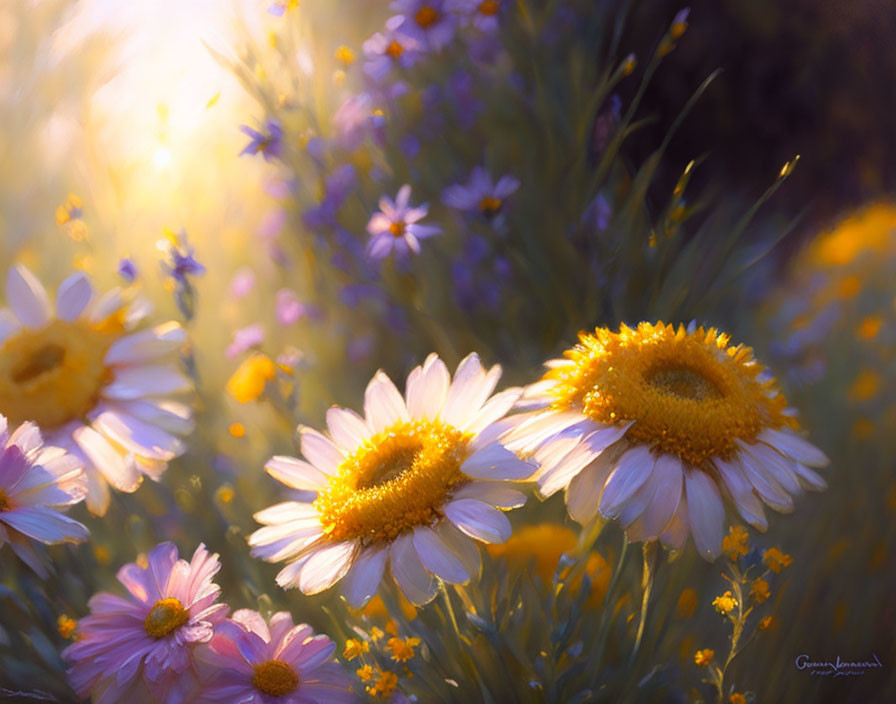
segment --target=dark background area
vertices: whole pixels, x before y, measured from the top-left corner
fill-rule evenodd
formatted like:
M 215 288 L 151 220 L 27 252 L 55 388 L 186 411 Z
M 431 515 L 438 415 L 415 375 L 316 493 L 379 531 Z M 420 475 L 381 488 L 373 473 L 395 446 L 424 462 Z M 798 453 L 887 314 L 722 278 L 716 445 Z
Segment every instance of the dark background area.
M 641 0 L 633 3 L 623 43 L 645 63 L 676 12 L 689 5 L 688 30 L 662 64 L 647 91 L 640 114 L 659 118 L 629 143 L 629 155 L 637 162 L 655 149 L 687 98 L 716 67 L 723 69 L 681 127 L 670 146 L 659 187 L 667 194 L 689 160 L 706 154 L 693 182 L 754 199 L 772 182 L 785 162 L 800 154 L 799 167 L 769 205 L 784 216 L 804 214 L 789 243 L 788 250 L 836 216 L 859 204 L 896 193 L 896 48 L 896 4 L 889 0 L 664 0 Z

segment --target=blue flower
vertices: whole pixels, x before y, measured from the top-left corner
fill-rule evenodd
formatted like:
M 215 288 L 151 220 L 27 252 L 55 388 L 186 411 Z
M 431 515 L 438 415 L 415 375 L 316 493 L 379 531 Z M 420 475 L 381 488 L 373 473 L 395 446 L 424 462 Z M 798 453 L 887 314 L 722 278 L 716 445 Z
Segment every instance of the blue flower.
M 468 181 L 465 185 L 453 185 L 444 190 L 441 201 L 450 207 L 466 212 L 477 212 L 486 217 L 493 217 L 502 209 L 507 198 L 515 192 L 520 186 L 519 180 L 507 174 L 494 183 L 488 172 L 482 167 L 475 167 L 472 172 Z
M 264 156 L 265 160 L 270 161 L 281 156 L 283 149 L 283 130 L 279 122 L 274 119 L 269 119 L 265 126 L 265 132 L 260 132 L 245 125 L 240 126 L 240 130 L 252 139 L 240 153 L 240 156 L 247 155 L 254 155 L 260 153 Z
M 419 240 L 440 234 L 442 229 L 437 226 L 420 225 L 419 221 L 427 215 L 429 206 L 425 204 L 415 207 L 409 205 L 411 186 L 406 184 L 399 190 L 395 201 L 384 195 L 379 202 L 380 210 L 371 217 L 366 228 L 371 237 L 367 250 L 368 256 L 375 261 L 383 259 L 394 250 L 398 256 L 406 256 L 409 251 L 418 254 L 420 250 Z

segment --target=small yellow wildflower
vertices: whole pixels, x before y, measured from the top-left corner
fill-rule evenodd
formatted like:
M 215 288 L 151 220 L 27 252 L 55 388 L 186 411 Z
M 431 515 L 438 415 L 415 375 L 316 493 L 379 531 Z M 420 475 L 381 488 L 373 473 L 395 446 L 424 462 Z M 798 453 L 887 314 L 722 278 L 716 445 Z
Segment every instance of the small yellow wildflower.
M 726 614 L 732 612 L 737 605 L 737 600 L 730 591 L 726 591 L 723 595 L 717 596 L 712 603 L 713 607 L 721 614 Z
M 850 400 L 857 402 L 867 401 L 877 396 L 880 391 L 882 383 L 882 378 L 880 374 L 870 369 L 862 369 L 855 378 L 847 391 L 847 395 Z
M 230 425 L 228 429 L 231 436 L 238 439 L 244 437 L 246 433 L 245 427 L 239 422 L 235 422 Z
M 864 318 L 856 329 L 856 334 L 860 339 L 867 340 L 872 340 L 877 336 L 882 326 L 883 318 L 878 315 L 871 315 Z
M 775 547 L 771 547 L 765 552 L 763 560 L 770 570 L 776 573 L 780 573 L 782 569 L 789 566 L 792 562 L 792 557 L 788 554 L 783 553 Z
M 350 661 L 369 652 L 369 644 L 365 641 L 357 639 L 347 639 L 343 653 L 345 660 Z
M 106 565 L 110 563 L 112 558 L 109 549 L 102 545 L 96 545 L 93 550 L 94 556 L 98 563 L 102 565 Z
M 387 648 L 392 654 L 391 659 L 397 662 L 406 662 L 414 657 L 414 648 L 420 644 L 420 638 L 410 637 L 403 639 L 396 637 L 388 639 Z
M 731 561 L 736 561 L 738 557 L 747 555 L 749 551 L 749 532 L 742 526 L 731 526 L 728 535 L 723 538 L 722 545 L 722 550 L 728 556 Z
M 386 624 L 385 628 L 386 632 L 393 636 L 397 637 L 399 632 L 398 627 L 398 623 L 394 619 L 390 619 Z
M 714 656 L 714 651 L 711 649 L 703 649 L 697 651 L 694 657 L 694 662 L 699 666 L 704 666 L 709 665 L 712 660 Z
M 372 695 L 388 698 L 398 686 L 398 677 L 396 673 L 389 671 L 384 671 L 377 668 L 378 678 L 376 682 L 373 686 L 367 687 L 367 692 Z
M 354 51 L 346 45 L 341 45 L 336 50 L 334 54 L 334 59 L 339 63 L 348 66 L 354 63 L 356 57 Z
M 772 616 L 767 616 L 761 619 L 758 625 L 758 630 L 764 631 L 770 628 L 773 624 L 774 620 Z
M 218 488 L 216 492 L 217 499 L 223 504 L 227 504 L 231 502 L 235 496 L 235 492 L 232 486 L 225 484 Z
M 58 617 L 57 624 L 57 629 L 59 633 L 63 638 L 68 639 L 74 637 L 77 626 L 77 622 L 68 616 L 63 614 Z
M 375 671 L 373 667 L 369 665 L 364 665 L 356 671 L 357 675 L 362 682 L 366 682 L 371 680 L 375 675 Z
M 739 693 L 732 693 L 729 699 L 729 704 L 746 704 L 747 701 L 744 695 Z
M 231 377 L 226 386 L 227 391 L 238 403 L 246 403 L 258 399 L 264 392 L 267 382 L 276 376 L 276 366 L 270 358 L 263 354 L 255 354 L 242 362 Z
M 376 642 L 385 635 L 381 629 L 377 627 L 373 627 L 370 632 L 370 637 L 372 641 Z
M 750 595 L 756 602 L 761 604 L 769 598 L 770 592 L 768 583 L 760 577 L 753 582 L 750 591 Z

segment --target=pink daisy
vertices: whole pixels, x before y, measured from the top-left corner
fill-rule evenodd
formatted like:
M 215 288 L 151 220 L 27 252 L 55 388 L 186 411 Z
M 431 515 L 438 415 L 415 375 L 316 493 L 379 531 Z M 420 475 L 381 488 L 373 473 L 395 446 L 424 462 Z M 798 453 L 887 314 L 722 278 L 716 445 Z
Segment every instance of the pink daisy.
M 245 609 L 237 612 L 218 627 L 203 657 L 218 669 L 218 676 L 204 688 L 200 702 L 227 702 L 233 704 L 344 704 L 357 701 L 340 666 L 330 661 L 336 645 L 325 635 L 314 635 L 309 625 L 295 625 L 289 612 L 280 612 L 273 615 L 268 625 L 257 612 Z
M 88 531 L 83 525 L 63 515 L 58 509 L 81 501 L 86 495 L 86 480 L 81 462 L 60 448 L 45 446 L 37 427 L 32 423 L 23 423 L 10 435 L 5 417 L 0 414 L 0 544 L 9 543 L 14 552 L 42 577 L 48 576 L 48 571 L 35 552 L 30 541 L 34 540 L 47 544 L 84 541 L 88 536 Z
M 70 665 L 68 672 L 70 684 L 80 697 L 92 696 L 96 704 L 151 702 L 178 704 L 189 700 L 198 690 L 201 669 L 195 657 L 197 646 L 211 640 L 214 626 L 225 618 L 227 605 L 215 603 L 221 589 L 211 580 L 220 568 L 217 554 L 210 555 L 204 545 L 198 546 L 190 563 L 178 558 L 177 548 L 172 543 L 161 543 L 149 553 L 146 568 L 132 562 L 120 569 L 116 578 L 128 589 L 129 597 L 125 598 L 104 592 L 94 595 L 88 604 L 92 613 L 78 623 L 79 640 L 64 651 L 63 656 Z

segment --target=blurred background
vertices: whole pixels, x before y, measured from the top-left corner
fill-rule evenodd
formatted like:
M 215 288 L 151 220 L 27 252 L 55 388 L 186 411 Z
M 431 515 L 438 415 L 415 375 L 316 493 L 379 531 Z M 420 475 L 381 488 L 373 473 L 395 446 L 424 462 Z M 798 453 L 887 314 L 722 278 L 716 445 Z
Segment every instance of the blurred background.
M 332 402 L 359 408 L 365 382 L 381 366 L 397 379 L 434 349 L 452 365 L 472 349 L 505 366 L 508 384 L 534 381 L 543 360 L 572 344 L 577 330 L 654 318 L 719 325 L 750 346 L 777 373 L 814 439 L 834 460 L 827 493 L 803 500 L 794 515 L 775 519 L 765 540 L 794 554 L 794 566 L 772 602 L 779 626 L 737 662 L 736 676 L 762 701 L 886 701 L 894 691 L 896 436 L 896 140 L 893 133 L 896 13 L 886 0 L 692 1 L 683 35 L 668 34 L 681 5 L 665 0 L 509 3 L 499 49 L 485 41 L 452 47 L 401 77 L 405 92 L 370 83 L 362 45 L 391 14 L 388 3 L 248 0 L 219 1 L 0 0 L 0 263 L 26 262 L 53 289 L 74 267 L 90 271 L 102 288 L 130 282 L 121 265 L 127 259 L 162 315 L 186 319 L 193 337 L 200 423 L 186 456 L 173 464 L 163 481 L 119 499 L 106 519 L 87 519 L 94 541 L 53 555 L 67 567 L 49 591 L 20 571 L 7 571 L 3 583 L 19 580 L 29 599 L 18 622 L 9 595 L 0 684 L 17 687 L 37 676 L 65 702 L 55 615 L 61 610 L 77 617 L 95 588 L 108 588 L 117 567 L 164 538 L 189 546 L 203 540 L 226 556 L 222 581 L 236 607 L 274 600 L 324 628 L 328 622 L 305 601 L 271 590 L 276 569 L 249 558 L 245 543 L 253 513 L 279 496 L 260 468 L 267 456 L 293 451 L 292 429 L 299 421 L 318 427 Z M 692 650 L 726 641 L 710 602 L 722 583 L 712 565 L 682 560 L 687 579 L 670 580 L 661 598 L 674 605 L 683 587 L 697 590 L 701 607 L 676 623 L 658 654 L 673 684 L 653 701 L 698 701 L 701 696 Z M 405 182 L 445 234 L 426 243 L 420 258 L 371 266 L 364 256 L 367 220 L 384 194 L 392 197 Z M 441 203 L 441 191 L 484 164 L 496 179 L 509 172 L 523 184 L 495 219 L 460 216 Z M 794 670 L 793 657 L 807 648 L 819 656 L 880 657 L 885 669 L 847 681 L 818 681 Z M 193 280 L 189 301 L 160 267 L 166 233 L 184 232 L 206 272 Z M 252 130 L 270 137 L 272 120 L 282 131 L 282 150 L 245 150 Z M 521 517 L 563 520 L 562 507 L 550 502 Z M 29 655 L 16 654 L 10 623 L 23 624 Z M 257 354 L 280 364 L 275 371 L 259 367 Z

